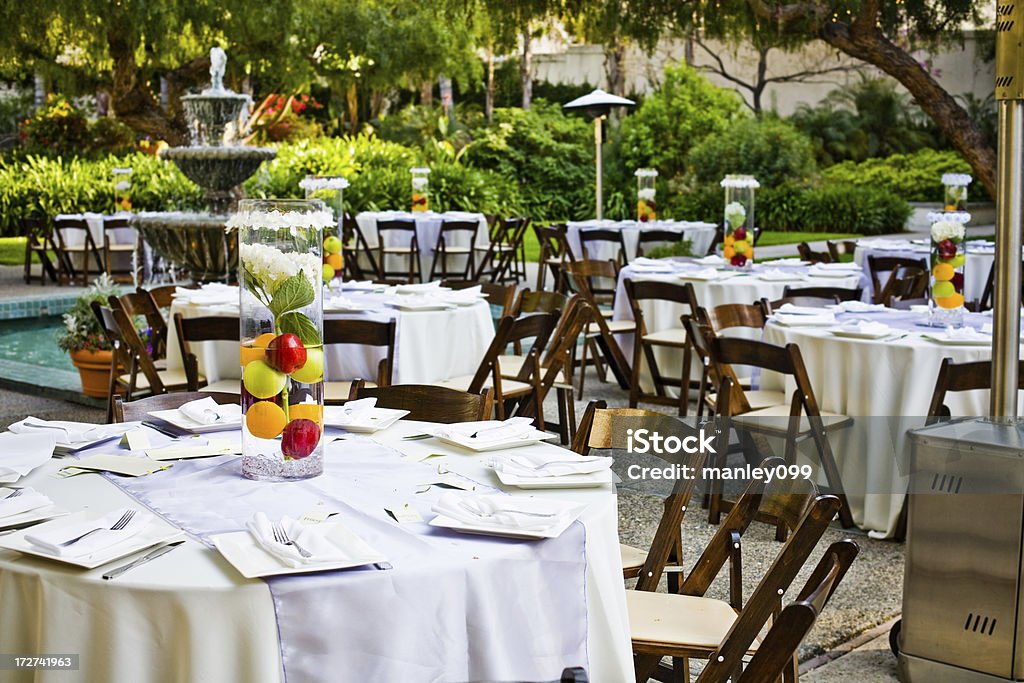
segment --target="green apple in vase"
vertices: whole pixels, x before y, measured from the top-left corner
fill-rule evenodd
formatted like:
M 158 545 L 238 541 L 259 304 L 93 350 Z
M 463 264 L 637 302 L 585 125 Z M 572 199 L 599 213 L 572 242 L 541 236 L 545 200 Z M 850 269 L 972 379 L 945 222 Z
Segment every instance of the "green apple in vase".
M 279 394 L 284 390 L 287 380 L 287 375 L 276 369 L 264 360 L 253 360 L 246 365 L 243 374 L 243 386 L 247 392 L 257 399 L 267 399 Z

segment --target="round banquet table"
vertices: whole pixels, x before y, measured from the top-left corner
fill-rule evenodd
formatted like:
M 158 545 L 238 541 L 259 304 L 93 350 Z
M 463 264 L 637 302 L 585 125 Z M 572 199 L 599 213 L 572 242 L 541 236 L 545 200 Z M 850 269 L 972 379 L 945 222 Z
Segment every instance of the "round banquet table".
M 184 545 L 111 581 L 100 576 L 129 557 L 90 571 L 0 548 L 0 653 L 81 654 L 80 670 L 71 675 L 58 671 L 5 672 L 4 681 L 45 683 L 75 680 L 133 683 L 146 680 L 270 683 L 309 681 L 430 680 L 528 680 L 557 678 L 563 666 L 582 665 L 555 653 L 576 651 L 594 682 L 633 681 L 631 650 L 618 544 L 616 497 L 611 484 L 596 488 L 509 492 L 512 496 L 531 495 L 578 502 L 585 506 L 568 549 L 582 550 L 580 585 L 559 585 L 566 573 L 542 559 L 566 539 L 523 541 L 460 534 L 419 523 L 396 524 L 382 508 L 407 499 L 428 521 L 439 489 L 419 495 L 406 470 L 437 468 L 419 461 L 430 453 L 448 456 L 429 460 L 486 487 L 502 488 L 482 455 L 430 441 L 403 441 L 401 437 L 421 433 L 429 424 L 402 421 L 369 439 L 332 442 L 325 450 L 325 468 L 337 476 L 277 485 L 237 479 L 250 493 L 242 496 L 211 496 L 197 503 L 192 519 L 226 519 L 243 511 L 248 519 L 258 487 L 286 487 L 287 497 L 271 492 L 274 504 L 296 518 L 319 502 L 341 511 L 346 525 L 387 556 L 394 569 L 383 571 L 366 568 L 264 580 L 246 580 L 211 546 L 205 534 L 190 534 Z M 112 510 L 138 502 L 98 473 L 59 479 L 53 474 L 64 461 L 51 460 L 18 483 L 41 491 L 65 509 Z M 168 520 L 154 500 L 169 504 L 177 496 L 212 494 L 204 478 L 229 475 L 235 455 L 180 462 L 169 470 L 130 481 L 158 487 L 149 507 Z M 289 615 L 299 626 L 341 624 L 340 631 L 314 632 L 284 648 L 280 621 Z M 325 610 L 294 600 L 301 582 L 316 595 L 349 595 Z M 552 630 L 564 613 L 580 616 L 573 626 L 583 640 L 565 645 Z M 160 488 L 152 479 L 188 467 L 190 486 Z M 362 492 L 344 497 L 334 485 L 341 478 L 360 477 Z M 409 612 L 430 602 L 436 611 Z M 555 449 L 551 444 L 535 444 L 526 449 Z M 519 628 L 515 634 L 491 632 Z M 231 524 L 218 532 L 240 530 Z M 295 615 L 296 604 L 307 609 Z
M 571 221 L 567 223 L 567 240 L 575 258 L 584 258 L 580 240 L 580 230 L 595 229 L 610 229 L 621 230 L 627 259 L 631 261 L 637 257 L 640 231 L 648 230 L 667 230 L 684 233 L 684 238 L 692 243 L 692 254 L 701 256 L 707 253 L 714 239 L 716 224 L 694 221 L 680 221 L 660 220 L 643 223 L 636 221 L 616 221 L 606 220 Z M 606 243 L 591 245 L 589 256 L 592 259 L 606 260 L 618 257 L 614 245 Z
M 466 233 L 451 233 L 447 246 L 486 248 L 490 243 L 487 221 L 484 214 L 454 211 L 440 213 L 432 212 L 383 211 L 379 212 L 362 212 L 356 215 L 356 220 L 369 248 L 376 250 L 379 245 L 379 236 L 376 223 L 381 220 L 414 220 L 420 255 L 420 268 L 421 278 L 425 281 L 429 276 L 435 248 L 442 224 L 445 220 L 475 222 L 479 225 L 475 238 L 475 244 L 469 245 L 466 241 L 467 237 Z M 402 256 L 388 255 L 387 267 L 390 272 L 408 269 L 408 259 Z M 448 271 L 465 267 L 465 256 L 449 255 Z M 399 234 L 392 233 L 387 236 L 387 247 L 408 246 L 408 241 L 398 242 Z
M 657 280 L 680 284 L 689 283 L 693 285 L 699 305 L 709 310 L 719 305 L 736 303 L 751 304 L 763 298 L 774 300 L 781 298 L 786 286 L 803 287 L 837 287 L 849 289 L 863 288 L 868 277 L 863 272 L 853 273 L 847 277 L 816 277 L 809 275 L 807 266 L 774 267 L 757 264 L 750 270 L 735 276 L 727 276 L 730 271 L 718 271 L 718 275 L 711 275 L 707 268 L 691 260 L 663 260 L 673 265 L 671 273 L 655 272 L 666 265 L 647 265 L 647 260 L 628 266 L 620 271 L 615 297 L 613 320 L 633 320 L 633 315 L 625 289 L 624 280 Z M 685 305 L 663 300 L 643 300 L 641 306 L 648 333 L 654 333 L 681 327 L 680 316 L 691 313 Z M 674 369 L 682 366 L 682 351 L 664 347 L 654 347 L 654 355 L 662 374 L 672 376 Z M 621 334 L 616 336 L 626 358 L 632 362 L 634 342 L 633 334 Z M 652 387 L 646 359 L 640 373 L 641 383 L 648 391 Z M 695 362 L 692 378 L 700 380 L 700 371 Z M 765 271 L 769 271 L 769 276 L 780 279 L 762 280 Z M 792 273 L 791 279 L 785 279 L 780 273 Z M 677 394 L 672 386 L 665 389 L 672 395 Z
M 959 363 L 991 359 L 991 346 L 943 345 L 921 336 L 941 331 L 919 325 L 928 315 L 901 311 L 836 315 L 839 322 L 855 319 L 883 322 L 905 337 L 875 340 L 840 337 L 821 327 L 787 327 L 770 321 L 764 330 L 763 341 L 780 346 L 791 342 L 799 346 L 817 402 L 822 410 L 849 416 L 866 423 L 854 429 L 831 432 L 830 439 L 857 525 L 881 536 L 891 536 L 901 510 L 908 479 L 899 462 L 905 445 L 904 427 L 923 425 L 943 357 Z M 988 415 L 988 391 L 949 393 L 945 402 L 954 417 Z M 763 373 L 760 388 L 793 390 L 796 386 L 773 373 Z M 985 314 L 967 314 L 968 325 L 979 327 L 992 319 Z M 904 426 L 894 430 L 889 425 Z
M 331 311 L 332 296 L 325 293 L 325 318 L 346 319 L 396 320 L 396 342 L 392 381 L 397 384 L 422 384 L 474 373 L 494 336 L 491 308 L 485 299 L 469 305 L 457 305 L 445 310 L 423 311 L 402 311 L 391 306 L 401 297 L 391 288 L 384 291 L 370 292 L 342 292 L 344 299 L 368 310 L 361 312 Z M 343 381 L 357 378 L 376 379 L 378 365 L 384 354 L 384 348 L 347 345 L 326 345 L 325 350 L 325 372 L 327 381 Z M 220 380 L 240 378 L 238 342 L 212 341 L 190 344 L 198 358 L 199 370 L 210 384 Z M 183 299 L 175 298 L 170 314 L 181 313 L 186 317 L 213 316 L 238 316 L 237 287 L 224 301 L 232 299 L 237 303 L 216 303 L 217 299 L 210 299 L 210 303 L 185 303 Z M 183 364 L 176 330 L 172 324 L 168 330 L 167 353 L 167 370 L 183 369 Z
M 964 294 L 967 301 L 980 300 L 983 294 L 988 275 L 994 262 L 994 246 L 991 242 L 977 241 L 968 241 L 964 273 Z M 915 259 L 924 259 L 927 264 L 929 257 L 929 245 L 904 240 L 884 239 L 863 239 L 859 241 L 854 253 L 854 262 L 860 265 L 867 271 L 867 256 L 884 257 L 897 257 Z M 883 272 L 878 275 L 883 286 L 889 273 Z M 869 279 L 867 286 L 873 297 L 873 285 Z

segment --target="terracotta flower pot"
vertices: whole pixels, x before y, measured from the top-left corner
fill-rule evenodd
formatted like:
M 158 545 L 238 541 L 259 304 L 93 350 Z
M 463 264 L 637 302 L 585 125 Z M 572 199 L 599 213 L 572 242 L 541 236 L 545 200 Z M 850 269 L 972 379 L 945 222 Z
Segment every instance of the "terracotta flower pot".
M 93 351 L 84 350 L 69 351 L 72 362 L 78 369 L 80 374 L 83 393 L 87 396 L 101 398 L 107 398 L 111 365 L 113 361 L 112 351 L 107 350 Z

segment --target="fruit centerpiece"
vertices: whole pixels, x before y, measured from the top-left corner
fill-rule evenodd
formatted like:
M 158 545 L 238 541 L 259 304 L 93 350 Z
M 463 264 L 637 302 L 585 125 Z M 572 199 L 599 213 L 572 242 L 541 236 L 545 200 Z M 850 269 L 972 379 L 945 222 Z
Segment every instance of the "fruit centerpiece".
M 642 168 L 634 172 L 637 179 L 637 221 L 642 222 L 656 221 L 657 215 L 656 193 L 655 180 L 659 174 L 655 169 Z
M 931 321 L 933 325 L 958 327 L 962 325 L 964 310 L 964 275 L 966 258 L 965 239 L 966 230 L 964 222 L 967 214 L 931 214 L 931 218 L 935 219 L 931 226 L 930 273 L 930 289 L 929 304 Z
M 949 212 L 959 212 L 966 211 L 967 207 L 967 203 L 968 185 L 972 182 L 972 178 L 969 174 L 953 173 L 947 173 L 942 175 L 942 182 L 944 186 L 944 211 Z
M 424 212 L 429 211 L 429 181 L 428 176 L 430 172 L 430 168 L 411 168 L 410 172 L 412 176 L 411 185 L 412 183 L 411 210 L 414 212 Z
M 323 245 L 323 258 L 322 277 L 325 284 L 336 278 L 341 278 L 343 262 L 341 239 L 344 213 L 343 196 L 343 190 L 349 186 L 349 182 L 342 176 L 308 176 L 300 182 L 300 188 L 304 190 L 306 199 L 320 199 L 332 213 L 335 220 L 335 229 L 327 231 L 333 233 L 325 237 Z
M 758 181 L 750 175 L 728 175 L 719 183 L 725 189 L 725 198 L 722 255 L 732 267 L 749 267 L 753 265 L 754 251 L 754 190 L 759 187 Z
M 113 168 L 114 182 L 114 198 L 115 210 L 119 212 L 131 212 L 132 207 L 131 196 L 131 176 L 133 172 L 132 168 Z
M 240 326 L 242 378 L 243 444 L 242 472 L 247 478 L 278 481 L 314 477 L 323 472 L 322 448 L 324 359 L 322 337 L 322 255 L 323 231 L 336 223 L 320 200 L 243 200 L 228 225 L 239 231 Z

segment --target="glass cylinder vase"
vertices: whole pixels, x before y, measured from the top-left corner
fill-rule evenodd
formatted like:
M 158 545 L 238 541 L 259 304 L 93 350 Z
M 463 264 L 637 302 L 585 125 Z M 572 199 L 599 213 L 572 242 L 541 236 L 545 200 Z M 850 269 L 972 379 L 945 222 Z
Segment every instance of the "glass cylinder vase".
M 946 327 L 962 327 L 965 310 L 964 288 L 965 278 L 966 248 L 966 231 L 964 223 L 954 220 L 938 220 L 931 225 L 929 308 L 931 325 Z
M 132 186 L 131 179 L 133 172 L 133 168 L 113 168 L 114 184 L 114 196 L 115 212 L 131 212 L 132 208 L 131 191 Z
M 724 188 L 725 198 L 723 230 L 722 255 L 732 267 L 751 267 L 754 259 L 754 211 L 755 191 L 760 185 L 754 177 L 747 175 L 727 175 L 719 184 Z
M 637 179 L 637 220 L 642 223 L 657 220 L 656 188 L 655 184 L 658 173 L 655 169 L 643 168 L 634 172 Z
M 322 278 L 326 285 L 343 277 L 343 259 L 342 248 L 344 240 L 343 229 L 344 206 L 343 201 L 343 190 L 350 185 L 346 178 L 339 176 L 308 176 L 300 182 L 300 188 L 304 190 L 307 200 L 316 199 L 322 201 L 331 212 L 334 219 L 334 226 L 325 230 L 323 245 L 323 259 Z
M 331 214 L 320 200 L 241 200 L 238 211 L 227 223 L 239 232 L 240 325 L 242 378 L 241 397 L 243 417 L 242 444 L 242 475 L 252 479 L 279 481 L 315 477 L 323 472 L 322 446 L 324 359 L 322 336 L 322 247 L 324 230 L 335 224 Z
M 944 188 L 944 198 L 943 207 L 945 212 L 962 212 L 967 210 L 967 203 L 968 185 L 972 182 L 972 178 L 969 174 L 951 173 L 947 173 L 942 175 L 942 181 Z
M 424 212 L 429 211 L 429 198 L 430 192 L 428 176 L 430 172 L 430 168 L 412 168 L 410 171 L 412 176 L 411 183 L 411 210 L 414 212 Z

